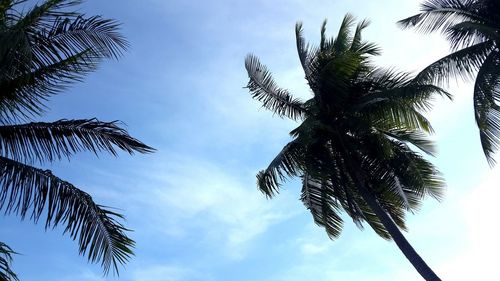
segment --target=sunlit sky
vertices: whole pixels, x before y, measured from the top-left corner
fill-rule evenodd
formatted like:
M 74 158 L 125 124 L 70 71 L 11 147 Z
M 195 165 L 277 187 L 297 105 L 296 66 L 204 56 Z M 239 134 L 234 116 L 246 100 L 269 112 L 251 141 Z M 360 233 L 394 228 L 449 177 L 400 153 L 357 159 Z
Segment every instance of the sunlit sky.
M 288 133 L 296 124 L 273 115 L 252 99 L 244 87 L 248 80 L 244 66 L 245 54 L 254 53 L 271 69 L 278 83 L 299 97 L 310 96 L 296 53 L 294 27 L 297 21 L 303 21 L 306 39 L 318 44 L 320 26 L 324 18 L 328 19 L 327 33 L 334 36 L 345 13 L 350 12 L 359 19 L 368 18 L 373 22 L 365 32 L 365 39 L 378 43 L 383 48 L 383 55 L 375 60 L 379 65 L 414 72 L 448 53 L 448 44 L 438 35 L 429 36 L 398 28 L 394 22 L 417 12 L 419 1 L 279 0 L 230 1 L 226 0 L 200 1 L 122 0 L 88 1 L 81 7 L 81 11 L 119 20 L 131 47 L 119 61 L 106 61 L 98 71 L 49 102 L 50 109 L 40 120 L 96 117 L 102 121 L 121 120 L 132 135 L 157 149 L 156 154 L 113 157 L 106 155 L 98 157 L 84 153 L 68 161 L 44 167 L 90 193 L 97 203 L 118 208 L 127 217 L 126 226 L 134 230 L 130 235 L 137 242 L 136 255 L 120 272 L 120 277 L 103 277 L 101 268 L 78 255 L 78 244 L 62 233 L 62 228 L 44 231 L 43 226 L 11 216 L 0 217 L 0 238 L 17 252 L 13 266 L 22 281 L 53 280 L 95 281 L 103 280 L 146 281 L 249 280 L 275 281 L 332 280 L 422 280 L 394 243 L 381 239 L 369 228 L 360 231 L 347 217 L 342 237 L 334 241 L 329 240 L 323 229 L 315 225 L 310 214 L 299 200 L 300 185 L 299 181 L 289 181 L 276 199 L 268 200 L 256 189 L 255 174 L 267 165 L 289 140 Z M 433 161 L 443 173 L 448 183 L 445 199 L 441 203 L 428 199 L 418 213 L 408 216 L 409 232 L 404 235 L 443 280 L 495 280 L 500 274 L 497 262 L 500 248 L 496 200 L 499 196 L 500 168 L 490 169 L 482 153 L 472 110 L 472 87 L 470 83 L 452 83 L 447 87 L 454 95 L 455 101 L 436 100 L 435 110 L 428 114 L 433 122 L 439 153 Z

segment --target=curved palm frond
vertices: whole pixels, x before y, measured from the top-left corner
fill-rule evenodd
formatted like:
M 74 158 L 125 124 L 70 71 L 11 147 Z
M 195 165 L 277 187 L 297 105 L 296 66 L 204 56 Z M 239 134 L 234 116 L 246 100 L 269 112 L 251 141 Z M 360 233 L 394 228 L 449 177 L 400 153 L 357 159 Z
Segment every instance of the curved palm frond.
M 260 191 L 264 193 L 269 198 L 270 198 L 279 193 L 280 185 L 282 181 L 286 180 L 287 177 L 299 175 L 301 168 L 301 161 L 302 145 L 297 141 L 292 141 L 285 146 L 280 153 L 276 156 L 265 170 L 261 171 L 257 174 L 257 185 Z
M 23 220 L 27 216 L 35 222 L 39 221 L 42 216 L 46 216 L 45 223 L 46 228 L 55 227 L 60 224 L 66 224 L 64 232 L 69 234 L 71 238 L 78 241 L 80 254 L 87 255 L 90 262 L 100 262 L 106 275 L 111 269 L 118 274 L 118 264 L 124 264 L 133 254 L 132 249 L 136 243 L 125 235 L 127 229 L 116 220 L 124 217 L 119 214 L 94 203 L 90 195 L 82 191 L 71 184 L 55 176 L 48 170 L 43 170 L 14 161 L 4 157 L 0 157 L 0 209 L 7 213 L 17 213 Z
M 417 80 L 411 77 L 408 73 L 396 71 L 392 69 L 376 69 L 368 74 L 366 77 L 362 77 L 361 84 L 366 84 L 367 89 L 367 93 L 360 99 L 359 103 L 356 107 L 357 110 L 360 110 L 367 106 L 386 101 L 398 102 L 402 105 L 406 106 L 410 106 L 422 111 L 430 110 L 432 106 L 431 100 L 436 94 L 440 96 L 452 99 L 451 94 L 437 86 Z
M 409 28 L 413 27 L 422 32 L 427 33 L 438 31 L 445 31 L 450 27 L 460 22 L 469 20 L 472 21 L 482 21 L 486 20 L 477 13 L 478 5 L 480 1 L 472 0 L 427 0 L 421 4 L 421 13 L 399 21 L 398 24 L 403 28 Z
M 103 18 L 99 16 L 85 17 L 79 13 L 64 10 L 77 4 L 81 1 L 54 1 L 45 1 L 42 5 L 37 5 L 25 14 L 12 12 L 13 16 L 9 23 L 4 26 L 0 34 L 0 38 L 3 43 L 0 47 L 0 88 L 4 94 L 0 98 L 0 106 L 4 119 L 8 114 L 10 118 L 18 116 L 26 118 L 30 114 L 39 115 L 43 110 L 43 104 L 49 96 L 57 94 L 74 82 L 80 81 L 86 74 L 94 70 L 99 63 L 105 58 L 115 58 L 120 56 L 122 51 L 126 49 L 128 43 L 118 31 L 119 25 L 116 21 Z
M 342 210 L 340 205 L 335 196 L 330 195 L 331 189 L 324 184 L 315 180 L 306 173 L 302 177 L 302 185 L 301 200 L 305 206 L 311 213 L 316 224 L 325 228 L 328 235 L 331 239 L 337 238 L 341 233 L 343 226 L 343 221 L 339 214 Z
M 82 119 L 80 120 L 60 120 L 50 123 L 41 122 L 15 125 L 0 126 L 0 155 L 11 158 L 17 161 L 30 162 L 38 161 L 40 164 L 47 161 L 51 162 L 65 157 L 69 159 L 70 156 L 80 151 L 90 151 L 96 154 L 103 151 L 108 152 L 116 156 L 119 149 L 131 154 L 135 152 L 144 153 L 149 153 L 155 150 L 129 135 L 126 130 L 118 126 L 117 121 L 111 122 L 102 122 L 96 119 Z
M 50 96 L 58 93 L 64 89 L 73 82 L 81 81 L 84 75 L 94 70 L 97 65 L 86 60 L 91 54 L 87 52 L 83 52 L 66 58 L 52 64 L 43 66 L 25 73 L 20 74 L 14 77 L 5 77 L 0 80 L 0 89 L 2 92 L 0 99 L 0 116 L 4 120 L 14 120 L 19 117 L 25 118 L 42 113 L 45 108 L 43 104 Z
M 274 81 L 271 74 L 266 67 L 259 62 L 258 58 L 252 55 L 248 55 L 245 60 L 245 65 L 250 79 L 247 86 L 253 98 L 262 102 L 264 107 L 272 111 L 282 117 L 287 117 L 294 120 L 302 118 L 305 113 L 305 109 L 303 106 L 303 102 L 298 99 L 292 97 L 290 93 L 286 90 L 279 88 Z
M 478 72 L 474 89 L 474 103 L 475 117 L 479 130 L 482 147 L 485 155 L 490 166 L 495 165 L 494 155 L 500 145 L 500 54 L 497 52 L 492 52 L 485 60 Z
M 17 276 L 12 270 L 11 266 L 12 260 L 12 255 L 16 253 L 9 246 L 2 242 L 0 242 L 0 281 L 19 281 L 18 277 Z
M 391 138 L 404 143 L 409 143 L 413 145 L 425 153 L 429 155 L 434 156 L 436 152 L 435 147 L 432 141 L 428 140 L 425 134 L 417 131 L 413 131 L 406 129 L 392 129 L 387 131 L 383 130 L 378 130 L 382 133 Z
M 454 52 L 446 56 L 431 64 L 418 73 L 415 79 L 417 81 L 430 83 L 434 82 L 438 84 L 447 84 L 449 77 L 461 77 L 462 79 L 470 81 L 474 79 L 476 72 L 482 64 L 484 60 L 494 47 L 494 43 L 491 41 L 486 41 Z
M 450 44 L 453 51 L 472 46 L 476 44 L 493 40 L 494 41 L 500 41 L 500 28 L 491 26 L 487 24 L 478 22 L 461 22 L 449 27 L 446 31 L 446 37 Z

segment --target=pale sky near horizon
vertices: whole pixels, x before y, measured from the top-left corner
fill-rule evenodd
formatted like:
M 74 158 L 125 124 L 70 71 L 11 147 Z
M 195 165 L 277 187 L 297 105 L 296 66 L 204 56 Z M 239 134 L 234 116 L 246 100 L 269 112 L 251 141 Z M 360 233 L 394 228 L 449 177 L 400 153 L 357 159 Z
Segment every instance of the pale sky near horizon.
M 294 24 L 302 20 L 307 41 L 318 44 L 321 21 L 328 18 L 327 33 L 335 35 L 344 15 L 348 12 L 360 19 L 367 18 L 373 23 L 365 30 L 365 38 L 382 46 L 383 54 L 375 60 L 379 65 L 415 72 L 448 52 L 448 44 L 437 34 L 431 36 L 397 28 L 395 21 L 417 13 L 420 1 L 284 0 L 229 1 L 87 0 L 80 9 L 90 15 L 98 14 L 119 20 L 131 47 L 119 61 L 105 61 L 98 71 L 49 102 L 50 111 L 39 120 L 49 120 L 96 117 L 102 121 L 122 120 L 130 134 L 157 149 L 156 154 L 113 157 L 105 155 L 98 157 L 84 153 L 71 160 L 44 167 L 90 193 L 98 204 L 116 207 L 127 217 L 126 226 L 134 230 L 130 235 L 137 242 L 136 255 L 120 272 L 120 277 L 103 277 L 99 266 L 78 255 L 77 243 L 62 234 L 62 228 L 44 231 L 43 226 L 11 216 L 0 216 L 0 239 L 21 254 L 15 256 L 14 268 L 22 281 L 53 280 L 93 281 L 112 280 L 135 281 L 260 280 L 264 281 L 343 280 L 363 281 L 422 280 L 394 243 L 381 239 L 367 226 L 362 232 L 346 217 L 344 231 L 339 239 L 330 241 L 322 228 L 315 225 L 310 214 L 299 201 L 300 183 L 290 180 L 276 198 L 268 201 L 255 187 L 255 174 L 266 166 L 289 140 L 288 133 L 296 124 L 273 115 L 252 99 L 244 87 L 248 80 L 244 65 L 245 55 L 253 52 L 273 72 L 278 84 L 305 99 L 309 94 L 296 52 Z M 436 108 L 428 114 L 433 122 L 439 155 L 432 160 L 443 173 L 448 185 L 445 199 L 440 203 L 428 198 L 418 213 L 408 215 L 408 240 L 443 280 L 500 280 L 500 270 L 496 262 L 500 248 L 496 201 L 499 197 L 500 167 L 490 169 L 482 153 L 472 110 L 472 87 L 470 83 L 452 82 L 448 88 L 454 95 L 454 101 L 436 100 Z

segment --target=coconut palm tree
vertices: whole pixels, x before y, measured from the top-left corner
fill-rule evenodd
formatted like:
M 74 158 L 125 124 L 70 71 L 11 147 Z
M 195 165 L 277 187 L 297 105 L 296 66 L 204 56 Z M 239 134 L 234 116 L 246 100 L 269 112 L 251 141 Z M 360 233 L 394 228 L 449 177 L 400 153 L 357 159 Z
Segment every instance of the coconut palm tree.
M 360 229 L 365 222 L 379 235 L 386 239 L 393 239 L 408 259 L 426 280 L 440 280 L 426 264 L 401 233 L 400 229 L 406 230 L 405 213 L 417 210 L 425 196 L 441 199 L 444 183 L 437 169 L 410 147 L 413 146 L 428 154 L 434 153 L 432 143 L 426 139 L 426 133 L 433 131 L 431 125 L 419 111 L 429 108 L 429 97 L 434 94 L 447 95 L 442 89 L 429 84 L 417 83 L 406 73 L 375 67 L 369 60 L 380 53 L 378 46 L 361 40 L 361 31 L 368 26 L 368 21 L 361 21 L 351 33 L 356 20 L 350 15 L 345 15 L 336 38 L 327 38 L 325 34 L 326 20 L 322 26 L 320 47 L 311 47 L 305 43 L 300 22 L 296 26 L 296 39 L 299 58 L 313 95 L 309 100 L 303 101 L 293 97 L 288 90 L 278 87 L 267 68 L 253 55 L 247 56 L 245 64 L 249 77 L 248 88 L 252 96 L 277 115 L 301 122 L 299 126 L 290 132 L 292 139 L 271 162 L 269 166 L 257 175 L 257 186 L 269 199 L 277 194 L 283 181 L 291 177 L 300 177 L 302 181 L 301 200 L 310 211 L 316 224 L 323 226 L 331 239 L 338 237 L 343 227 L 342 212 L 346 212 Z
M 461 77 L 467 80 L 475 80 L 473 99 L 476 123 L 479 129 L 480 139 L 485 156 L 492 167 L 495 163 L 494 156 L 500 145 L 500 1 L 496 0 L 426 0 L 421 6 L 421 13 L 400 21 L 400 25 L 405 28 L 413 27 L 420 31 L 428 33 L 437 31 L 443 33 L 451 45 L 452 53 L 431 64 L 418 74 L 417 79 L 424 81 L 433 81 L 437 83 L 445 83 L 450 76 Z
M 106 152 L 116 155 L 121 150 L 131 154 L 153 152 L 152 148 L 132 137 L 121 127 L 119 122 L 103 122 L 96 119 L 60 120 L 51 123 L 33 122 L 33 118 L 43 113 L 47 99 L 51 96 L 59 93 L 72 83 L 81 80 L 88 73 L 94 70 L 103 59 L 118 57 L 128 44 L 118 32 L 118 24 L 114 21 L 97 16 L 87 17 L 80 13 L 68 10 L 81 1 L 49 0 L 29 8 L 25 0 L 0 0 L 0 210 L 7 214 L 16 214 L 23 218 L 29 218 L 35 222 L 44 221 L 46 229 L 62 225 L 66 234 L 79 243 L 79 253 L 88 257 L 89 261 L 100 263 L 106 275 L 111 269 L 118 274 L 118 265 L 126 262 L 133 253 L 134 242 L 126 234 L 127 229 L 119 222 L 123 216 L 94 202 L 91 196 L 69 182 L 58 177 L 49 171 L 34 166 L 69 158 L 79 151 L 90 151 L 94 153 Z M 17 280 L 10 267 L 10 261 L 14 252 L 5 244 L 0 243 L 0 280 Z

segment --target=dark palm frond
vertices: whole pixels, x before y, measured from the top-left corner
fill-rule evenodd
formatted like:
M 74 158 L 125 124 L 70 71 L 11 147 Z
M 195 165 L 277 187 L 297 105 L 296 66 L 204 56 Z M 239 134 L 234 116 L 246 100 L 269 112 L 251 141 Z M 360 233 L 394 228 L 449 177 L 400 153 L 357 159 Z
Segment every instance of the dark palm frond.
M 448 28 L 445 33 L 453 51 L 472 46 L 476 44 L 492 40 L 495 41 L 500 42 L 500 27 L 493 27 L 489 25 L 484 23 L 474 22 L 462 22 L 454 25 Z
M 117 121 L 111 122 L 103 122 L 96 119 L 82 119 L 80 120 L 60 120 L 50 123 L 41 122 L 16 125 L 0 126 L 0 155 L 11 158 L 17 161 L 30 162 L 37 161 L 41 163 L 47 161 L 51 162 L 65 157 L 69 159 L 70 156 L 77 152 L 84 151 L 90 151 L 96 154 L 104 151 L 116 156 L 118 149 L 131 154 L 135 152 L 144 153 L 149 153 L 155 150 L 129 135 L 125 129 L 119 127 Z
M 17 276 L 13 271 L 11 267 L 12 259 L 12 255 L 16 254 L 9 246 L 2 242 L 0 242 L 0 281 L 19 281 L 18 277 Z
M 265 170 L 259 172 L 257 176 L 257 185 L 260 191 L 264 193 L 269 198 L 273 197 L 275 194 L 279 193 L 280 184 L 288 177 L 293 176 L 298 176 L 301 169 L 302 145 L 297 141 L 292 141 L 286 145 Z
M 84 75 L 92 71 L 96 68 L 97 65 L 86 59 L 93 55 L 87 52 L 83 52 L 64 59 L 53 64 L 34 69 L 29 72 L 20 74 L 14 77 L 8 77 L 0 80 L 0 88 L 2 95 L 0 98 L 0 115 L 3 120 L 14 120 L 19 117 L 24 118 L 39 114 L 43 112 L 45 108 L 43 104 L 50 96 L 58 93 L 65 89 L 73 82 L 81 81 Z
M 370 22 L 371 21 L 364 19 L 366 20 L 363 20 L 357 24 L 355 32 L 353 37 L 352 40 L 350 48 L 351 51 L 358 51 L 360 48 L 362 44 L 362 37 L 361 39 L 362 32 L 365 28 L 369 26 Z
M 406 146 L 396 142 L 393 147 L 394 157 L 388 160 L 387 165 L 393 168 L 394 175 L 398 177 L 401 184 L 405 186 L 409 194 L 412 194 L 418 202 L 426 196 L 430 196 L 439 201 L 443 199 L 445 183 L 440 172 L 429 162 Z
M 31 114 L 40 114 L 43 108 L 43 104 L 49 96 L 59 93 L 69 85 L 80 80 L 87 74 L 95 69 L 98 64 L 105 58 L 111 58 L 120 56 L 122 51 L 126 49 L 128 43 L 118 31 L 120 26 L 116 21 L 103 18 L 99 16 L 88 17 L 76 12 L 64 10 L 81 2 L 79 1 L 46 1 L 42 4 L 36 6 L 24 14 L 20 13 L 13 16 L 9 23 L 4 26 L 0 36 L 1 43 L 0 48 L 0 88 L 3 94 L 0 98 L 0 109 L 5 120 L 6 115 L 26 117 Z
M 49 27 L 56 17 L 71 17 L 77 15 L 77 13 L 65 11 L 64 9 L 80 4 L 83 1 L 79 0 L 47 0 L 40 5 L 35 5 L 29 10 L 25 13 L 19 13 L 17 21 L 13 29 L 20 30 L 29 27 L 36 27 L 38 28 Z M 25 1 L 18 1 L 21 3 Z
M 355 18 L 350 14 L 346 14 L 344 17 L 339 29 L 339 31 L 336 38 L 332 40 L 324 40 L 327 42 L 324 47 L 325 51 L 331 51 L 338 55 L 339 55 L 349 50 L 352 45 L 353 39 L 351 32 L 352 28 L 355 23 Z M 326 19 L 324 23 L 326 26 Z M 321 34 L 324 36 L 324 33 Z
M 363 115 L 364 117 L 372 120 L 374 126 L 381 129 L 397 129 L 420 130 L 429 133 L 433 133 L 434 131 L 430 123 L 425 116 L 416 109 L 407 105 L 402 105 L 400 101 L 394 100 L 385 100 L 363 107 Z
M 48 170 L 41 170 L 4 157 L 0 157 L 0 209 L 7 213 L 16 213 L 23 218 L 28 217 L 35 222 L 39 221 L 42 216 L 46 216 L 45 227 L 50 228 L 62 224 L 66 225 L 64 232 L 69 234 L 71 238 L 78 241 L 80 254 L 87 255 L 90 262 L 100 262 L 106 275 L 111 269 L 118 274 L 118 264 L 124 264 L 133 254 L 132 249 L 136 243 L 125 235 L 127 229 L 116 219 L 124 219 L 121 215 L 94 203 L 90 195 L 82 191 L 71 184 L 55 176 Z
M 309 63 L 310 57 L 309 50 L 310 48 L 308 44 L 306 44 L 303 34 L 302 23 L 298 22 L 295 27 L 296 39 L 296 45 L 299 58 L 300 61 L 305 75 L 306 80 L 310 83 L 310 79 L 312 79 L 311 75 L 311 71 L 309 68 Z
M 432 105 L 432 98 L 437 95 L 451 99 L 451 94 L 439 87 L 432 84 L 422 82 L 411 77 L 408 73 L 396 71 L 392 69 L 376 69 L 363 78 L 360 84 L 367 84 L 367 93 L 360 99 L 356 109 L 361 110 L 365 107 L 371 106 L 381 102 L 391 101 L 393 104 L 398 103 L 404 106 L 410 106 L 416 109 L 425 111 L 431 109 Z
M 421 13 L 399 21 L 398 24 L 403 28 L 409 28 L 413 27 L 422 32 L 427 33 L 437 31 L 441 31 L 445 32 L 448 28 L 462 21 L 482 21 L 486 20 L 477 13 L 478 7 L 481 1 L 473 0 L 426 0 L 421 6 Z
M 385 131 L 380 129 L 380 132 L 391 138 L 404 143 L 409 143 L 413 145 L 425 153 L 429 155 L 434 156 L 435 152 L 435 147 L 432 141 L 428 140 L 426 135 L 421 132 L 404 129 L 393 129 Z
M 51 28 L 52 29 L 39 31 L 36 35 L 35 40 L 48 41 L 47 43 L 56 46 L 58 51 L 62 52 L 67 57 L 85 50 L 90 50 L 94 53 L 96 57 L 103 58 L 116 58 L 120 57 L 123 51 L 128 47 L 128 43 L 122 35 L 117 32 L 120 25 L 116 20 L 105 19 L 100 16 L 94 16 L 86 18 L 80 15 L 73 19 L 58 17 Z
M 250 79 L 247 86 L 253 98 L 262 102 L 264 107 L 272 111 L 282 117 L 287 117 L 294 120 L 302 118 L 305 114 L 305 110 L 303 106 L 303 102 L 298 99 L 292 97 L 290 93 L 286 90 L 279 88 L 274 81 L 271 74 L 266 67 L 259 62 L 258 58 L 249 54 L 245 60 L 245 65 Z
M 485 59 L 495 46 L 492 41 L 487 41 L 459 50 L 448 55 L 431 64 L 418 73 L 414 80 L 416 81 L 430 83 L 447 84 L 450 77 L 460 77 L 466 80 L 473 80 L 477 71 Z
M 339 214 L 341 211 L 341 207 L 338 201 L 329 192 L 331 191 L 331 187 L 326 186 L 326 183 L 319 182 L 307 174 L 302 175 L 302 189 L 301 200 L 306 207 L 311 213 L 316 224 L 320 226 L 324 227 L 330 239 L 337 238 L 341 233 L 343 226 L 343 221 Z
M 492 52 L 485 60 L 478 72 L 474 89 L 474 101 L 475 119 L 479 129 L 481 144 L 486 157 L 491 167 L 495 164 L 494 155 L 500 145 L 500 54 L 497 52 Z

